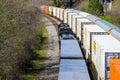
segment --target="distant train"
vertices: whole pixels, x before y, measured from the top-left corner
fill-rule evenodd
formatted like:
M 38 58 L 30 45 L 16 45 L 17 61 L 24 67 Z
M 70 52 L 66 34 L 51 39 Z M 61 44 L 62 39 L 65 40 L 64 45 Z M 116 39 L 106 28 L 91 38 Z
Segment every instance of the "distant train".
M 68 24 L 70 29 L 74 32 L 72 33 L 75 34 L 84 52 L 85 58 L 87 60 L 96 79 L 97 80 L 118 80 L 117 77 L 120 77 L 120 73 L 118 76 L 118 72 L 120 72 L 116 70 L 116 73 L 113 72 L 113 65 L 109 65 L 111 64 L 116 62 L 113 61 L 116 61 L 117 64 L 119 59 L 120 62 L 120 29 L 116 26 L 110 23 L 95 16 L 85 12 L 79 11 L 72 9 L 64 9 L 56 7 L 48 6 L 41 6 L 41 11 L 48 15 L 52 16 Z M 62 60 L 61 61 L 60 68 L 62 71 L 66 71 L 67 68 L 64 69 L 61 67 L 66 66 L 64 65 L 65 63 L 67 67 L 71 65 L 76 65 L 77 62 L 74 64 L 74 60 L 72 63 L 68 64 L 70 60 L 66 60 L 64 63 L 64 59 Z M 80 79 L 58 79 L 61 80 L 90 80 L 88 79 L 84 79 L 85 77 L 84 75 L 84 78 Z M 68 44 L 63 42 L 67 40 L 61 40 L 62 45 L 63 44 Z M 73 42 L 71 42 L 71 45 L 67 46 L 69 47 L 75 45 L 73 44 L 72 44 L 74 41 L 73 39 Z M 71 41 L 68 38 L 68 40 L 67 42 Z M 115 70 L 118 67 L 114 67 Z M 78 61 L 78 63 L 82 63 L 80 62 Z M 70 68 L 72 67 L 68 67 L 68 69 Z M 71 51 L 72 52 L 73 54 L 75 53 Z M 79 54 L 78 58 L 80 56 Z M 71 76 L 71 74 L 68 75 Z M 59 74 L 62 75 L 64 74 Z M 117 58 L 117 62 L 116 60 Z M 114 77 L 113 75 L 114 73 Z

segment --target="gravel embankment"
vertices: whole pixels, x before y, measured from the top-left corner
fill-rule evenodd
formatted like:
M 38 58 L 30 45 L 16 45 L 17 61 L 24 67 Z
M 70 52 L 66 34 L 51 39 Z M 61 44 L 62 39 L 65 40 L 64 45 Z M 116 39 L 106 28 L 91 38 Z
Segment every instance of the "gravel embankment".
M 35 80 L 57 80 L 58 79 L 59 65 L 59 48 L 58 37 L 56 29 L 54 25 L 49 18 L 48 18 L 44 16 L 43 17 L 43 21 L 45 24 L 46 28 L 48 31 L 49 36 L 48 40 L 47 53 L 47 58 L 49 59 L 45 60 L 45 62 L 46 66 L 44 70 L 40 71 L 40 78 Z M 59 22 L 55 23 L 58 24 L 58 23 Z

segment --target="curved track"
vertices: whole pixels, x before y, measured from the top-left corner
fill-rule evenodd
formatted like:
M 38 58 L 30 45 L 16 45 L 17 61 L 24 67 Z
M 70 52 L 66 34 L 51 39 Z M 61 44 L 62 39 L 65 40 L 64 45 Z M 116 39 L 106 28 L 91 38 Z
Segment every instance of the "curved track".
M 49 38 L 48 39 L 47 54 L 47 60 L 45 60 L 45 65 L 46 63 L 45 68 L 45 69 L 41 71 L 40 72 L 40 77 L 39 77 L 35 80 L 57 80 L 58 78 L 59 64 L 59 46 L 58 39 L 57 30 L 57 26 L 60 22 L 57 20 L 46 15 L 45 16 L 44 14 L 42 18 L 47 30 L 48 30 Z

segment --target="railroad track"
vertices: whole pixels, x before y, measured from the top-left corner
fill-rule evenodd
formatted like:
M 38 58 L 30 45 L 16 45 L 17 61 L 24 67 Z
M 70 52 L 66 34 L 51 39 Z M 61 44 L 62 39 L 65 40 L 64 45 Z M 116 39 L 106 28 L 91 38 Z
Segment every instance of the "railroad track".
M 58 79 L 59 65 L 59 46 L 58 42 L 57 27 L 57 22 L 50 17 L 42 14 L 42 19 L 45 24 L 45 26 L 48 31 L 49 36 L 48 39 L 47 54 L 47 59 L 45 61 L 45 68 L 44 69 L 40 71 L 40 77 L 39 77 L 36 79 L 34 80 L 57 80 Z
M 61 21 L 52 17 L 48 15 L 42 14 L 49 19 L 53 24 L 54 25 L 57 32 L 58 32 L 58 26 L 61 22 Z

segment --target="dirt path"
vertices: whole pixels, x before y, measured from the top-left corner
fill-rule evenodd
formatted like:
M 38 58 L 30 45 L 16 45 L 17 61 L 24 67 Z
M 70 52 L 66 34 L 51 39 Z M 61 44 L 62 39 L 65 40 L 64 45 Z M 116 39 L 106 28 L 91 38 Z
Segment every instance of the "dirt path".
M 43 16 L 43 21 L 45 24 L 46 28 L 48 31 L 49 36 L 48 40 L 47 53 L 48 60 L 45 61 L 46 66 L 45 69 L 40 72 L 40 78 L 36 79 L 37 80 L 57 80 L 58 78 L 59 63 L 59 48 L 58 37 L 57 32 L 54 25 L 53 26 L 53 22 L 52 24 L 51 22 L 48 18 Z

